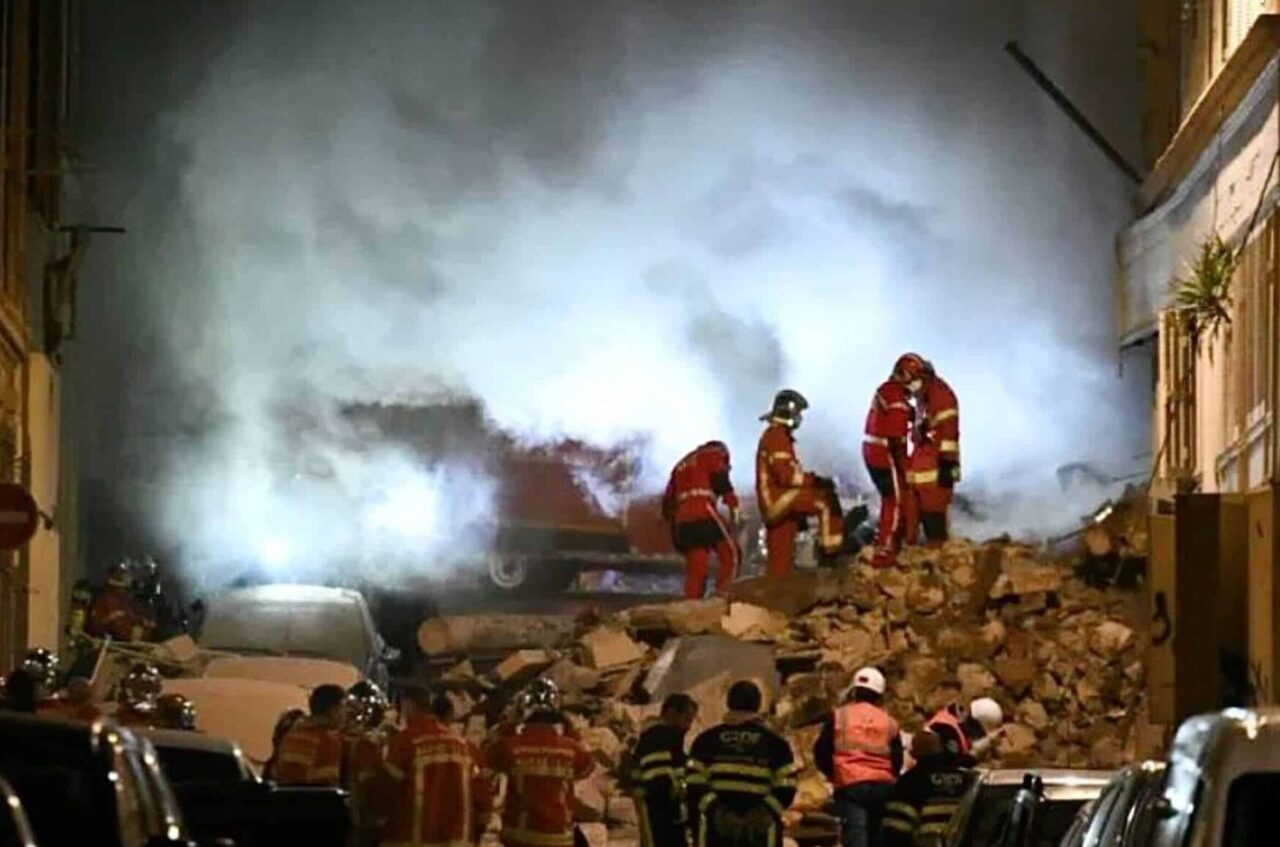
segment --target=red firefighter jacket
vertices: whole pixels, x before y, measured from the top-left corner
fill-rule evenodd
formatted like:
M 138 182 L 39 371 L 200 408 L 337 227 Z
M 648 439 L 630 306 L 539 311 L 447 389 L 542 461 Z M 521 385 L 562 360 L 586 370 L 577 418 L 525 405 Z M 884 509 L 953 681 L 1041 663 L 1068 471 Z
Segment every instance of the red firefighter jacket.
M 930 379 L 923 392 L 923 426 L 926 436 L 938 449 L 941 460 L 959 464 L 959 440 L 960 436 L 958 402 L 955 394 L 949 385 L 942 379 L 936 375 Z
M 344 749 L 342 735 L 339 729 L 321 725 L 309 718 L 298 721 L 285 735 L 275 758 L 274 777 L 279 784 L 339 786 Z
M 756 485 L 759 508 L 766 524 L 776 523 L 786 516 L 790 507 L 803 488 L 810 481 L 796 454 L 793 434 L 788 426 L 772 422 L 764 431 L 759 442 L 756 461 Z
M 905 457 L 905 442 L 911 426 L 913 414 L 907 389 L 895 380 L 888 380 L 879 386 L 873 396 L 864 427 L 864 458 L 870 467 L 888 469 L 895 467 L 895 459 L 900 463 Z
M 587 777 L 593 769 L 593 757 L 579 742 L 562 734 L 552 725 L 532 724 L 513 734 L 504 734 L 488 750 L 488 763 L 493 770 L 508 776 L 507 794 L 503 814 L 502 844 L 512 847 L 573 847 L 573 808 L 574 782 Z
M 673 469 L 663 499 L 663 511 L 668 520 L 677 524 L 717 518 L 716 500 L 721 498 L 729 508 L 736 510 L 739 506 L 739 501 L 729 478 L 730 458 L 726 449 L 703 445 L 685 456 Z
M 93 601 L 88 616 L 85 629 L 88 634 L 98 638 L 109 637 L 118 641 L 133 641 L 142 639 L 149 625 L 133 596 L 124 589 L 108 586 L 101 591 Z
M 384 739 L 381 733 L 362 731 L 347 731 L 343 736 L 344 751 L 341 772 L 341 786 L 351 795 L 354 823 L 361 828 L 371 828 L 380 817 L 381 805 L 377 802 L 379 793 L 379 779 L 384 772 Z
M 387 753 L 385 769 L 396 782 L 394 805 L 382 843 L 383 847 L 454 847 L 478 842 L 493 803 L 489 788 L 480 771 L 478 755 L 471 745 L 445 724 L 430 715 L 414 715 L 391 742 Z
M 950 491 L 941 485 L 939 479 L 939 452 L 932 442 L 926 440 L 917 444 L 909 457 L 907 467 L 907 480 L 916 494 L 920 511 L 929 513 L 946 511 L 950 501 Z
M 50 697 L 39 702 L 37 706 L 38 715 L 60 717 L 87 723 L 91 723 L 98 720 L 103 716 L 101 711 L 91 702 L 73 702 L 63 697 Z

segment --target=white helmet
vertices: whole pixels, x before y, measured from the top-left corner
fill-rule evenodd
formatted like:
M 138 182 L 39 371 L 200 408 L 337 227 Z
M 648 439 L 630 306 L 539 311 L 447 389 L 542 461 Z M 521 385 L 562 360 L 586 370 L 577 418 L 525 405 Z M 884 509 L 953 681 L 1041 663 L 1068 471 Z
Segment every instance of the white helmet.
M 884 695 L 886 688 L 886 681 L 881 671 L 874 667 L 869 666 L 860 669 L 855 673 L 851 689 L 866 689 L 880 696 Z
M 1002 725 L 1004 721 L 1003 709 L 994 699 L 987 697 L 972 700 L 969 707 L 970 716 L 981 725 L 986 733 L 992 733 Z

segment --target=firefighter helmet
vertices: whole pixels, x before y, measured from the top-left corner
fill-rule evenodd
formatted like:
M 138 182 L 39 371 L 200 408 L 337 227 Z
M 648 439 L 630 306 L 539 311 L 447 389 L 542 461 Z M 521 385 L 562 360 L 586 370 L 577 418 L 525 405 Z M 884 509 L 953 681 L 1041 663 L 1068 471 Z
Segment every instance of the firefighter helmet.
M 156 721 L 159 728 L 177 730 L 196 731 L 197 711 L 194 702 L 182 694 L 174 693 L 167 693 L 158 697 L 155 703 Z
M 1004 720 L 1003 710 L 997 701 L 988 697 L 973 700 L 969 707 L 969 716 L 980 725 L 987 734 L 992 733 L 1001 726 Z
M 521 706 L 526 717 L 538 713 L 559 712 L 561 708 L 561 696 L 558 688 L 554 682 L 545 678 L 539 678 L 532 682 L 523 694 Z
M 32 676 L 35 681 L 46 689 L 51 690 L 57 688 L 58 682 L 58 656 L 54 651 L 43 647 L 36 647 L 27 651 L 21 663 L 20 667 Z
M 126 558 L 112 563 L 107 570 L 106 583 L 109 587 L 127 589 L 131 587 L 133 582 L 133 570 L 131 561 Z
M 389 706 L 387 698 L 376 684 L 366 679 L 353 684 L 348 690 L 346 704 L 349 718 L 358 727 L 368 730 L 374 729 L 382 724 Z
M 906 353 L 899 357 L 894 366 L 891 378 L 914 391 L 919 390 L 929 370 L 929 366 L 925 359 L 916 353 Z
M 146 663 L 138 663 L 133 666 L 120 683 L 119 692 L 119 702 L 139 712 L 150 712 L 155 710 L 163 685 L 161 676 L 156 666 Z
M 760 419 L 780 423 L 794 429 L 800 425 L 802 418 L 802 413 L 809 407 L 809 403 L 804 396 L 797 391 L 790 389 L 783 389 L 776 394 L 771 411 L 763 415 Z

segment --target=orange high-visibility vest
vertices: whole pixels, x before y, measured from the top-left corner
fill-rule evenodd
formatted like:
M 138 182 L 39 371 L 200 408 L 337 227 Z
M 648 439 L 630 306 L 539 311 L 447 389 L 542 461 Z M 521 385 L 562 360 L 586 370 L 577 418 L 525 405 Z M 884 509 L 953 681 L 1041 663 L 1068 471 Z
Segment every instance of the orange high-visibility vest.
M 892 760 L 892 743 L 899 733 L 898 724 L 882 708 L 866 702 L 848 703 L 836 710 L 834 717 L 834 783 L 836 788 L 863 783 L 892 783 L 896 780 Z
M 943 708 L 932 717 L 926 724 L 926 728 L 936 733 L 940 729 L 944 729 L 958 740 L 959 750 L 948 751 L 965 756 L 971 752 L 971 742 L 960 720 L 947 709 Z M 949 739 L 945 736 L 941 736 L 945 744 Z

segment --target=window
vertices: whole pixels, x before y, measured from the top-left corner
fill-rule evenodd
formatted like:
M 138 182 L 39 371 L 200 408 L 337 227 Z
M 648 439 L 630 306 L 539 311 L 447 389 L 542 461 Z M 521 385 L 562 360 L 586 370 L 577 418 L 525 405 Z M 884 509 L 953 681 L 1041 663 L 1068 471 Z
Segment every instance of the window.
M 1280 842 L 1280 772 L 1248 774 L 1233 781 L 1229 789 L 1223 847 L 1273 847 Z
M 1196 356 L 1190 337 L 1178 315 L 1171 310 L 1161 314 L 1159 338 L 1159 358 L 1160 378 L 1164 387 L 1160 463 L 1159 473 L 1163 478 L 1174 480 L 1194 477 L 1197 466 L 1196 385 Z
M 1226 458 L 1234 468 L 1234 490 L 1246 491 L 1269 477 L 1270 465 L 1264 440 L 1268 420 L 1274 352 L 1272 348 L 1277 244 L 1277 217 L 1273 215 L 1256 233 L 1243 250 L 1232 286 L 1232 321 L 1227 338 L 1224 420 L 1228 454 Z

